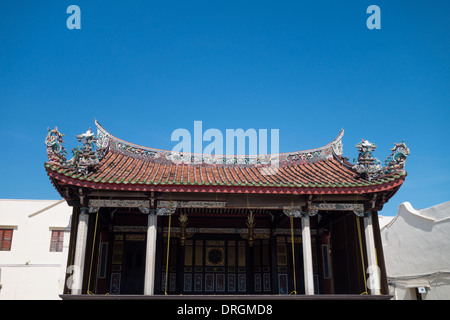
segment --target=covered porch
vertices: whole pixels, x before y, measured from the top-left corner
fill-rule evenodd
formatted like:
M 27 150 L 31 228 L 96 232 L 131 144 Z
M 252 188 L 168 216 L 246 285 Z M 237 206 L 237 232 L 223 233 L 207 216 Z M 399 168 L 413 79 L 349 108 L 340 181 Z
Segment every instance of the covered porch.
M 73 266 L 67 275 L 65 293 L 76 295 L 165 295 L 201 296 L 218 295 L 223 296 L 238 295 L 309 295 L 360 294 L 379 295 L 387 292 L 387 286 L 382 258 L 377 258 L 376 253 L 381 251 L 381 244 L 375 235 L 379 234 L 376 213 L 362 211 L 364 205 L 341 201 L 349 196 L 325 197 L 326 202 L 313 202 L 313 197 L 296 197 L 289 195 L 266 196 L 250 195 L 203 195 L 201 200 L 199 194 L 177 194 L 163 193 L 153 202 L 156 208 L 151 208 L 151 200 L 124 199 L 120 200 L 109 200 L 103 197 L 89 200 L 89 207 L 74 208 L 71 244 L 68 266 Z M 374 272 L 367 267 L 375 264 L 380 272 Z M 369 289 L 367 283 L 379 284 Z M 79 278 L 73 273 L 79 270 Z

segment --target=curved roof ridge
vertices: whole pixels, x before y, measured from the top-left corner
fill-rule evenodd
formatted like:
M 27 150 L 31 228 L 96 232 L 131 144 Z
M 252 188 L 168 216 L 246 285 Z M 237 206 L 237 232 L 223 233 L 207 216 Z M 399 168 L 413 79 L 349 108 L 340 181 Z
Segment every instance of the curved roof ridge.
M 183 153 L 143 146 L 132 143 L 118 138 L 110 133 L 95 119 L 95 124 L 97 128 L 97 135 L 98 139 L 97 143 L 98 147 L 109 147 L 119 152 L 139 157 L 158 159 L 164 158 L 169 161 L 186 163 L 187 162 L 215 164 L 259 164 L 270 163 L 275 160 L 284 163 L 314 162 L 337 155 L 343 155 L 343 147 L 342 140 L 344 133 L 344 129 L 341 129 L 336 138 L 329 143 L 321 147 L 306 150 L 271 154 L 251 155 L 209 155 L 194 153 Z

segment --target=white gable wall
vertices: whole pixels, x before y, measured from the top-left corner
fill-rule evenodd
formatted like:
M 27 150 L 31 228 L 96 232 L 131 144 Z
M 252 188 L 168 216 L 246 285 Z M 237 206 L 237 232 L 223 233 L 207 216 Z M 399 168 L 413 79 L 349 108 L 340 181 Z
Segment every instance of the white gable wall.
M 391 293 L 398 299 L 416 299 L 415 291 L 417 287 L 423 286 L 427 288 L 427 293 L 421 295 L 423 299 L 450 299 L 450 202 L 445 203 L 421 210 L 415 210 L 408 201 L 399 206 L 398 214 L 391 222 L 381 229 L 381 233 L 387 273 Z
M 63 289 L 65 270 L 70 233 L 69 227 L 72 210 L 63 200 L 58 201 L 52 200 L 0 200 L 0 228 L 13 228 L 11 251 L 0 251 L 0 299 L 58 299 Z M 63 252 L 50 252 L 52 230 L 66 230 L 64 238 Z

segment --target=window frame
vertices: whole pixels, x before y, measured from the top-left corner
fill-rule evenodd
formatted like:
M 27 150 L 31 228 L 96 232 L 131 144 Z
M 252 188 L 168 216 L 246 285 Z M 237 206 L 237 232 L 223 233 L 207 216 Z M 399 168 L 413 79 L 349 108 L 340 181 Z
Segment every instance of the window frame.
M 0 251 L 11 251 L 12 246 L 12 242 L 14 231 L 14 229 L 12 228 L 7 228 L 4 227 L 0 228 Z M 6 232 L 10 232 L 10 237 L 7 241 L 6 238 Z M 5 242 L 8 241 L 9 241 L 9 245 L 8 243 L 5 249 Z
M 63 229 L 51 229 L 50 244 L 49 252 L 63 252 L 64 238 L 64 234 L 65 230 Z M 57 233 L 56 241 L 54 241 L 55 237 L 54 236 L 55 233 Z

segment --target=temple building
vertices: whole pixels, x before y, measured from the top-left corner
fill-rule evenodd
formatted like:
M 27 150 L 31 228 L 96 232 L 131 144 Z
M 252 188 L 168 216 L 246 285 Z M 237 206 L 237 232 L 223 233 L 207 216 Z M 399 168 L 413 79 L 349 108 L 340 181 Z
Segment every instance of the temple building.
M 141 295 L 150 297 L 154 295 L 249 295 L 334 296 L 390 297 L 388 287 L 377 213 L 402 185 L 406 176 L 404 165 L 409 151 L 404 143 L 396 143 L 384 166 L 373 155 L 376 145 L 366 140 L 356 144 L 360 155 L 353 165 L 343 155 L 343 129 L 332 142 L 322 147 L 310 150 L 261 156 L 221 156 L 178 153 L 140 146 L 122 140 L 109 133 L 96 120 L 97 134 L 89 130 L 77 137 L 81 145 L 73 150 L 73 159 L 67 160 L 62 135 L 57 128 L 48 131 L 46 142 L 49 161 L 45 163 L 45 169 L 55 188 L 73 209 L 67 267 L 66 284 L 62 298 L 85 297 L 92 295 Z

